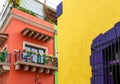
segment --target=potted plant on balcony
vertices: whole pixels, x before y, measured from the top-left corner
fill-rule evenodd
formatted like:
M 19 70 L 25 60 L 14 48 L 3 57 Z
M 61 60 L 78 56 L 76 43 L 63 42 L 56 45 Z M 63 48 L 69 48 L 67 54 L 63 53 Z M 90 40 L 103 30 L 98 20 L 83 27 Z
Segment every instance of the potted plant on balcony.
M 48 55 L 47 62 L 48 62 L 48 66 L 52 66 L 52 58 L 53 56 L 52 55 Z
M 49 58 L 47 57 L 45 51 L 43 54 L 43 61 L 45 65 L 48 65 L 47 59 Z
M 46 65 L 49 65 L 50 61 L 49 56 L 48 54 L 45 58 Z
M 33 52 L 31 48 L 28 56 L 28 62 L 32 62 L 34 52 Z
M 31 62 L 30 59 L 30 55 L 31 57 L 30 53 L 29 49 L 28 51 L 27 49 L 27 62 Z
M 58 67 L 58 60 L 55 56 L 53 59 L 53 65 L 54 67 Z
M 6 56 L 6 51 L 3 51 L 1 54 L 0 62 L 5 62 Z

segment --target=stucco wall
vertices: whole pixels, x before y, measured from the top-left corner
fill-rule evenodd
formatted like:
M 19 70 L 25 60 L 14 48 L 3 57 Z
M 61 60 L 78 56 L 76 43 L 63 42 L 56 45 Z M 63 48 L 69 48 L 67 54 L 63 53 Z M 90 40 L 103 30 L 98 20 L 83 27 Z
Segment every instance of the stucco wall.
M 43 84 L 52 84 L 54 83 L 54 79 L 53 75 L 49 75 L 34 73 L 29 72 L 31 71 L 24 72 L 23 70 L 15 71 L 14 68 L 14 60 L 15 62 L 14 58 L 15 59 L 13 51 L 14 51 L 14 49 L 22 50 L 23 48 L 23 41 L 25 41 L 35 44 L 49 48 L 48 49 L 48 54 L 54 54 L 54 44 L 53 46 L 54 41 L 52 40 L 51 40 L 48 42 L 47 43 L 41 42 L 35 39 L 33 40 L 32 38 L 28 38 L 28 37 L 22 35 L 21 32 L 23 29 L 27 27 L 28 28 L 33 29 L 39 32 L 42 32 L 42 30 L 41 29 L 36 27 L 29 24 L 24 23 L 15 19 L 12 19 L 11 22 L 10 26 L 11 25 L 12 25 L 11 29 L 11 33 L 9 35 L 9 44 L 8 42 L 9 48 L 9 52 L 13 53 L 12 54 L 11 61 L 12 62 L 11 65 L 11 70 L 10 72 L 12 77 L 11 78 L 11 83 L 9 84 L 19 84 L 23 83 L 28 84 L 33 84 L 35 82 L 35 74 L 37 74 L 37 77 L 36 78 L 39 78 L 38 82 L 41 82 Z M 44 34 L 46 32 L 44 31 L 43 31 Z
M 43 84 L 54 84 L 54 75 L 48 74 L 49 75 L 45 74 L 41 74 L 37 72 L 32 73 L 31 71 L 24 72 L 21 68 L 19 71 L 15 71 L 15 65 L 14 67 L 15 59 L 14 51 L 15 49 L 22 50 L 23 50 L 23 41 L 29 42 L 35 44 L 46 47 L 47 49 L 48 47 L 48 54 L 49 54 L 53 55 L 54 53 L 54 39 L 53 39 L 46 43 L 39 41 L 35 39 L 29 38 L 27 36 L 23 36 L 21 32 L 23 29 L 28 28 L 32 29 L 39 32 L 46 34 L 53 37 L 54 35 L 54 34 L 37 27 L 33 26 L 30 24 L 25 23 L 20 21 L 16 19 L 11 19 L 11 20 L 7 27 L 5 31 L 5 33 L 9 34 L 9 36 L 6 42 L 2 47 L 6 44 L 8 44 L 8 51 L 11 55 L 11 68 L 9 72 L 0 77 L 0 82 L 2 81 L 3 83 L 8 84 L 34 84 L 35 82 L 35 78 L 39 79 L 36 81 L 39 82 Z M 29 16 L 24 16 L 24 17 L 32 19 L 34 19 L 34 21 L 45 25 L 46 26 L 51 27 L 49 28 L 54 28 L 54 25 L 38 19 L 32 16 L 27 15 Z M 22 14 L 25 15 L 22 12 L 14 9 L 13 11 L 14 13 L 18 13 L 22 15 Z M 2 79 L 3 78 L 5 79 Z
M 91 52 L 90 53 L 90 48 L 92 41 L 99 33 L 103 33 L 107 31 L 108 29 L 112 28 L 115 23 L 119 21 L 120 21 L 120 4 L 119 6 L 120 1 L 118 0 L 76 0 L 64 0 L 63 5 L 63 13 L 61 17 L 59 18 L 58 29 L 59 33 L 58 37 L 59 39 L 58 43 L 59 53 L 59 84 L 90 84 L 91 70 L 90 64 L 89 63 L 89 59 Z

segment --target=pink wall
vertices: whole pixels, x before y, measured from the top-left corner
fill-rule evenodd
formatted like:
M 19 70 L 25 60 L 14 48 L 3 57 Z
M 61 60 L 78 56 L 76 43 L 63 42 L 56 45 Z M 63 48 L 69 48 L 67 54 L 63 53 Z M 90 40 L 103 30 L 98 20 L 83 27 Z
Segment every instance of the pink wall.
M 22 36 L 21 30 L 22 31 L 25 27 L 26 29 L 26 27 L 34 30 L 51 36 L 54 37 L 54 34 L 51 33 L 42 29 L 36 27 L 29 24 L 24 23 L 15 19 L 12 19 L 8 26 L 7 25 L 7 30 L 6 28 L 5 33 L 8 33 L 9 35 L 8 39 L 4 45 L 3 46 L 6 44 L 8 44 L 8 52 L 11 53 L 11 68 L 10 72 L 8 72 L 3 76 L 8 79 L 6 80 L 11 82 L 5 84 L 34 84 L 35 80 L 35 72 L 31 72 L 31 71 L 24 72 L 23 70 L 15 71 L 15 67 L 14 64 L 15 62 L 14 49 L 17 49 L 22 50 L 23 48 L 23 41 L 25 41 L 35 44 L 43 46 L 48 48 L 48 54 L 52 54 L 53 56 L 54 52 L 54 40 L 50 40 L 50 41 L 46 43 L 39 41 L 36 39 L 29 38 L 25 36 Z M 54 76 L 50 74 L 50 75 L 36 73 L 37 75 L 38 80 L 39 78 L 38 82 L 44 84 L 54 84 Z M 53 25 L 49 23 L 32 16 L 28 14 L 25 14 L 25 17 L 28 18 L 33 19 L 39 23 L 39 22 L 46 25 L 47 26 L 51 28 L 55 27 Z M 12 10 L 12 11 L 24 16 L 24 13 L 15 9 Z

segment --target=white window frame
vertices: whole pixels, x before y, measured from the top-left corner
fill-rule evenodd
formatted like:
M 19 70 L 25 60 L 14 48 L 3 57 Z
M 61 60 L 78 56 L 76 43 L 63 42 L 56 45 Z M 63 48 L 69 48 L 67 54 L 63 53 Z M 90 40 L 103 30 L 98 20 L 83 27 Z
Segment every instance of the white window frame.
M 35 47 L 43 49 L 47 52 L 45 52 L 47 56 L 48 54 L 48 48 L 43 46 L 38 45 L 30 42 L 24 41 L 23 42 L 23 49 L 25 49 L 25 45 L 29 45 Z

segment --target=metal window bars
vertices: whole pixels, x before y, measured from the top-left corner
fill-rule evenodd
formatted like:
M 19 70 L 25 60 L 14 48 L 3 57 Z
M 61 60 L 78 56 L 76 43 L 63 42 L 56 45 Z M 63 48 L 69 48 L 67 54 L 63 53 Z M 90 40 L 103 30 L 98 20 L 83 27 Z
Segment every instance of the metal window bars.
M 93 84 L 120 84 L 120 79 L 119 81 L 120 75 L 120 38 L 116 39 L 115 40 L 111 45 L 110 45 L 102 50 L 103 64 L 102 66 L 102 62 L 99 62 L 99 60 L 102 60 L 98 57 L 100 56 L 99 52 L 101 51 L 95 51 L 94 56 L 94 60 L 93 60 L 95 64 L 94 63 L 92 71 L 93 75 L 93 79 L 92 77 L 91 82 Z M 99 80 L 102 80 L 102 77 L 99 76 L 104 76 L 104 81 L 103 81 L 105 83 L 101 83 L 102 81 Z M 104 74 L 101 73 L 101 70 L 103 70 Z M 96 56 L 95 54 L 96 52 Z
M 109 46 L 103 50 L 104 65 L 104 77 L 105 79 L 104 84 L 120 84 L 120 79 L 119 81 L 120 75 L 120 73 L 119 75 L 120 71 L 120 58 L 119 60 L 120 56 L 120 49 L 119 51 L 120 47 L 120 44 L 119 46 L 120 42 L 118 38 L 116 41 L 116 42 Z
M 120 84 L 120 28 L 119 30 L 120 26 L 120 22 L 118 22 L 112 29 L 108 31 L 104 34 L 102 34 L 95 38 L 92 45 L 91 52 L 92 50 L 91 54 L 92 52 L 90 59 L 92 61 L 90 61 L 92 68 L 92 73 L 91 84 Z

